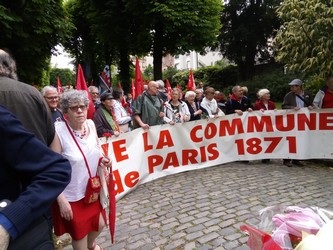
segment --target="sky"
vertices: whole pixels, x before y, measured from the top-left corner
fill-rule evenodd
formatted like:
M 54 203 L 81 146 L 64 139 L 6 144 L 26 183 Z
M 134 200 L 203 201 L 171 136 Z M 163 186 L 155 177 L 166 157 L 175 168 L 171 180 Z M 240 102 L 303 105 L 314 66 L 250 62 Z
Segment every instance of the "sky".
M 70 58 L 68 53 L 64 52 L 63 47 L 59 45 L 57 45 L 56 48 L 60 54 L 57 56 L 52 55 L 51 59 L 51 63 L 52 67 L 59 68 L 70 68 L 72 71 L 74 67 L 70 62 L 73 59 L 71 58 Z

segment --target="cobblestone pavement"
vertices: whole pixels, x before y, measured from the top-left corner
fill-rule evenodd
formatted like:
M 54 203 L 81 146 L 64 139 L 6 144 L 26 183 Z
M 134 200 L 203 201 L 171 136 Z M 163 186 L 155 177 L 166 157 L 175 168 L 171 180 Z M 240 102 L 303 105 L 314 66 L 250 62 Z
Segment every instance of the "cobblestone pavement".
M 226 249 L 247 250 L 247 235 L 239 230 L 240 224 L 259 225 L 258 211 L 268 206 L 279 205 L 295 205 L 303 207 L 312 206 L 333 210 L 333 170 L 331 161 L 318 162 L 304 161 L 305 166 L 301 167 L 294 166 L 290 168 L 282 165 L 282 160 L 273 160 L 268 164 L 264 164 L 259 161 L 253 161 L 248 163 L 236 162 L 208 168 L 186 172 L 164 177 L 142 185 L 121 199 L 117 204 L 116 243 L 111 246 L 109 233 L 105 229 L 98 239 L 98 243 L 106 249 L 159 249 L 163 250 L 174 249 L 198 249 L 202 250 L 211 249 Z

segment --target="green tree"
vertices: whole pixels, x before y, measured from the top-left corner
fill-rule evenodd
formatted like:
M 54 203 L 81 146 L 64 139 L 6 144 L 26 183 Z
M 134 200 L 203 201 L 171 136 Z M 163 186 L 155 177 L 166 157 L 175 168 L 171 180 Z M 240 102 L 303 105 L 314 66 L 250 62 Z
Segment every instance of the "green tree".
M 70 31 L 73 27 L 67 16 L 62 4 L 62 0 L 51 0 L 47 1 L 41 0 L 28 1 L 22 0 L 16 0 L 14 1 L 1 1 L 0 6 L 0 28 L 1 32 L 0 39 L 0 47 L 8 49 L 15 59 L 17 63 L 19 78 L 23 81 L 32 84 L 34 83 L 40 85 L 42 81 L 46 81 L 46 77 L 49 70 L 51 52 L 55 46 L 62 41 L 67 39 Z
M 147 27 L 141 24 L 139 17 L 134 20 L 131 14 L 126 8 L 126 2 L 118 0 L 92 0 L 88 1 L 84 0 L 71 0 L 67 2 L 66 7 L 71 14 L 73 22 L 77 28 L 73 33 L 73 38 L 64 45 L 71 55 L 77 58 L 77 63 L 84 65 L 83 69 L 87 78 L 96 77 L 102 70 L 105 65 L 118 65 L 120 73 L 113 82 L 120 81 L 125 89 L 129 87 L 131 75 L 131 67 L 132 63 L 130 59 L 130 55 L 137 55 L 142 53 L 142 51 L 149 51 L 149 43 L 145 42 L 148 37 L 144 37 L 145 33 L 142 27 Z
M 163 75 L 162 79 L 165 79 L 163 80 L 168 79 L 171 85 L 172 82 L 172 79 L 174 75 L 178 73 L 178 71 L 176 67 L 172 67 L 168 66 L 166 70 L 163 71 Z
M 61 68 L 52 68 L 50 72 L 50 80 L 49 85 L 51 85 L 57 87 L 57 82 L 58 76 L 62 85 L 63 86 L 68 86 L 69 84 L 74 85 L 75 85 L 76 77 L 70 69 L 66 68 L 65 69 Z
M 276 60 L 287 65 L 289 70 L 294 71 L 301 72 L 306 76 L 316 74 L 323 76 L 333 73 L 333 41 L 332 37 L 333 31 L 333 21 L 332 17 L 333 9 L 333 2 L 322 0 L 306 0 L 292 1 L 284 0 L 276 12 L 283 22 L 283 24 L 276 37 L 275 44 L 276 56 Z
M 165 1 L 163 0 L 156 1 L 136 0 L 128 1 L 127 6 L 138 16 L 142 16 L 146 19 L 143 23 L 149 25 L 149 33 L 153 55 L 154 61 L 154 79 L 162 79 L 162 59 L 163 55 L 169 54 L 173 55 L 180 54 L 194 50 L 202 53 L 206 47 L 214 45 L 217 41 L 217 36 L 221 27 L 220 21 L 220 17 L 222 9 L 222 4 L 221 0 L 194 0 L 190 1 L 174 0 Z
M 72 30 L 70 39 L 63 42 L 65 49 L 71 56 L 75 58 L 74 63 L 76 65 L 81 64 L 84 72 L 85 77 L 87 81 L 91 81 L 93 79 L 97 82 L 97 77 L 107 63 L 105 62 L 103 46 L 104 46 L 98 39 L 94 33 L 92 29 L 92 23 L 90 17 L 92 12 L 94 11 L 89 1 L 76 0 L 66 1 L 65 8 L 70 15 L 71 22 L 75 25 L 75 29 Z
M 273 57 L 269 51 L 270 47 L 268 42 L 274 35 L 274 30 L 278 28 L 280 24 L 274 9 L 279 5 L 280 0 L 249 0 L 229 0 L 223 11 L 221 20 L 222 26 L 221 32 L 219 38 L 221 51 L 231 62 L 235 62 L 238 66 L 241 80 L 246 80 L 252 78 L 256 61 L 263 62 L 270 61 Z
M 153 80 L 153 68 L 151 64 L 149 64 L 146 69 L 142 72 L 143 76 L 144 79 L 148 79 L 149 81 Z

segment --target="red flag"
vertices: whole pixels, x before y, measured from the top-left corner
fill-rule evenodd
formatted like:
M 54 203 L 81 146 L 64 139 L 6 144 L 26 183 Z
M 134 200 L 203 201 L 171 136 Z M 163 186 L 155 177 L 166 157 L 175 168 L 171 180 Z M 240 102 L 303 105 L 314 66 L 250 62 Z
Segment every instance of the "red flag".
M 57 83 L 57 92 L 59 93 L 63 93 L 64 92 L 62 88 L 61 81 L 60 83 L 60 79 L 58 76 Z
M 132 80 L 132 84 L 131 89 L 132 97 L 133 101 L 136 97 L 135 96 L 135 87 L 134 80 Z
M 121 83 L 122 82 L 118 82 L 118 86 L 122 91 L 123 89 Z
M 190 73 L 188 82 L 187 87 L 188 90 L 190 90 L 194 91 L 196 88 L 193 74 L 192 69 L 190 69 Z
M 80 64 L 78 64 L 77 76 L 76 87 L 77 90 L 85 90 L 87 93 L 89 100 L 89 104 L 87 116 L 87 119 L 92 119 L 95 111 L 94 104 L 92 100 L 92 98 L 88 90 L 87 86 L 83 72 L 82 68 Z
M 115 228 L 116 214 L 116 206 L 115 183 L 112 174 L 112 170 L 109 176 L 109 180 L 110 180 L 108 187 L 109 199 L 109 223 L 111 239 L 112 243 L 114 243 Z
M 166 84 L 168 99 L 170 100 L 171 99 L 172 89 L 170 84 L 167 78 L 166 80 Z
M 103 73 L 102 71 L 101 76 L 108 87 L 111 87 L 111 79 L 110 70 L 108 65 L 107 64 L 104 68 Z
M 136 60 L 135 75 L 135 100 L 144 90 L 144 88 L 142 76 L 141 72 L 138 58 L 136 56 Z M 133 99 L 134 101 L 134 97 L 133 95 Z

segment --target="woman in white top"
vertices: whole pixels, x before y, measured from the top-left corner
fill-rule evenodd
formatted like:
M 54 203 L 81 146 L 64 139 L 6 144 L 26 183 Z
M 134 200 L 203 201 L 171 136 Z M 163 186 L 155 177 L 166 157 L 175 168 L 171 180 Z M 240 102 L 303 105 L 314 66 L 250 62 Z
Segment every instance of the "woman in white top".
M 112 105 L 115 117 L 121 131 L 122 132 L 128 132 L 130 129 L 130 124 L 132 120 L 131 116 L 128 113 L 125 109 L 122 104 L 122 100 L 124 97 L 123 92 L 121 89 L 117 88 L 113 88 L 113 90 L 112 94 L 114 98 Z
M 220 117 L 225 115 L 223 111 L 220 109 L 218 107 L 216 100 L 214 99 L 215 89 L 211 87 L 207 87 L 205 91 L 205 96 L 200 104 L 202 108 L 204 108 L 210 118 L 215 118 Z
M 103 157 L 98 138 L 95 126 L 92 120 L 87 120 L 87 109 L 89 102 L 86 91 L 72 90 L 63 94 L 60 101 L 61 109 L 68 118 L 68 122 L 59 122 L 55 124 L 56 135 L 51 147 L 54 151 L 59 153 L 69 160 L 72 168 L 72 176 L 69 184 L 58 198 L 52 208 L 52 216 L 55 234 L 59 236 L 65 233 L 69 233 L 72 238 L 72 245 L 74 250 L 89 249 L 97 250 L 102 248 L 97 246 L 95 240 L 102 230 L 105 225 L 106 219 L 106 214 L 99 201 L 99 200 L 88 204 L 83 201 L 85 196 L 88 181 L 89 177 L 88 166 L 92 177 L 96 176 L 98 167 L 111 167 L 111 162 L 109 158 Z M 86 165 L 83 153 L 87 161 Z M 81 148 L 83 155 L 79 148 Z
M 186 103 L 181 101 L 180 98 L 181 94 L 179 89 L 177 88 L 173 88 L 171 96 L 171 100 L 170 100 L 164 104 L 164 111 L 165 115 L 164 118 L 164 122 L 174 125 L 175 123 L 179 123 L 186 122 L 190 120 L 190 113 L 188 107 Z

